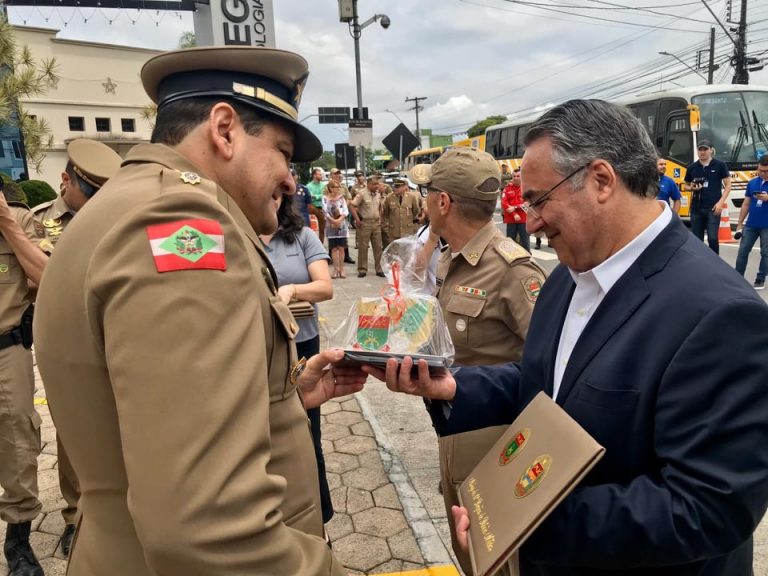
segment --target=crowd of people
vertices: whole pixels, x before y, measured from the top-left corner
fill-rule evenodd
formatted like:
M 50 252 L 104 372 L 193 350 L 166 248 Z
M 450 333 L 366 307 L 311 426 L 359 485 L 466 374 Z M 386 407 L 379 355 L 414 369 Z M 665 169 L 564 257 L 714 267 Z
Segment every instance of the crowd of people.
M 340 171 L 315 168 L 304 186 L 291 162 L 313 162 L 323 150 L 316 136 L 298 122 L 298 109 L 309 69 L 302 56 L 278 50 L 218 48 L 163 53 L 148 60 L 140 78 L 158 110 L 151 143 L 136 145 L 123 160 L 105 144 L 84 140 L 70 143 L 59 198 L 34 210 L 0 199 L 1 283 L 0 378 L 0 517 L 8 524 L 4 548 L 11 576 L 43 576 L 30 542 L 31 522 L 39 513 L 36 460 L 40 450 L 40 419 L 33 406 L 32 340 L 57 434 L 61 491 L 66 501 L 61 544 L 72 576 L 196 574 L 344 575 L 327 541 L 324 525 L 333 515 L 321 444 L 320 405 L 331 398 L 358 392 L 372 375 L 395 392 L 422 396 L 439 437 L 441 484 L 455 552 L 465 574 L 473 574 L 468 547 L 469 512 L 458 505 L 456 490 L 488 448 L 536 394 L 544 390 L 606 449 L 606 456 L 539 527 L 505 570 L 525 576 L 637 575 L 748 576 L 752 571 L 752 534 L 768 507 L 768 333 L 768 307 L 742 279 L 750 250 L 759 238 L 761 259 L 754 288 L 763 288 L 768 257 L 768 156 L 760 159 L 757 178 L 750 182 L 736 228 L 743 236 L 735 271 L 716 256 L 711 227 L 730 191 L 729 177 L 705 140 L 685 177 L 692 189 L 692 235 L 677 216 L 680 194 L 664 180 L 665 167 L 641 123 L 626 108 L 600 101 L 575 100 L 550 109 L 527 129 L 522 166 L 501 169 L 486 152 L 458 147 L 387 185 L 378 174 L 355 173 L 355 184 L 347 188 Z M 345 364 L 340 350 L 321 350 L 316 304 L 333 298 L 334 279 L 344 279 L 351 227 L 355 229 L 358 278 L 368 275 L 370 245 L 376 274 L 383 277 L 381 250 L 388 243 L 414 234 L 455 349 L 456 370 L 432 370 L 422 361 L 389 359 L 385 368 Z M 529 235 L 545 236 L 560 262 L 549 277 L 530 254 Z M 507 235 L 492 220 L 500 198 Z M 707 231 L 711 251 L 699 239 Z

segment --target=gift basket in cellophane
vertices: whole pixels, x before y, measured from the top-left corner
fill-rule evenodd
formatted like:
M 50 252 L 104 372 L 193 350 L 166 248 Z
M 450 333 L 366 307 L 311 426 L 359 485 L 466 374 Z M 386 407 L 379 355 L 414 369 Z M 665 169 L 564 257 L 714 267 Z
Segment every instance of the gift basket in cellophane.
M 402 359 L 408 355 L 416 361 L 423 358 L 431 368 L 448 368 L 453 362 L 454 348 L 437 299 L 422 292 L 425 279 L 420 243 L 414 236 L 393 241 L 382 254 L 382 267 L 389 282 L 377 296 L 360 298 L 353 305 L 346 319 L 331 336 L 331 346 L 343 348 L 348 361 L 382 366 L 390 358 Z

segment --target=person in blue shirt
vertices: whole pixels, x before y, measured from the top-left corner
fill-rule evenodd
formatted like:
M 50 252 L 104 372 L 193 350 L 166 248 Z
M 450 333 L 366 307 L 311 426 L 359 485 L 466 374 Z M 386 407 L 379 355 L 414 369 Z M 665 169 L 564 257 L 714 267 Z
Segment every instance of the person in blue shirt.
M 659 173 L 659 192 L 656 198 L 668 204 L 672 199 L 672 209 L 675 214 L 678 214 L 681 206 L 681 195 L 678 187 L 674 180 L 665 174 L 666 173 L 667 161 L 663 158 L 658 158 L 657 163 L 657 169 Z
M 685 182 L 689 185 L 692 192 L 690 215 L 691 225 L 691 232 L 703 242 L 705 229 L 707 234 L 708 245 L 715 253 L 719 255 L 719 246 L 718 233 L 720 222 L 720 215 L 729 195 L 731 188 L 731 181 L 729 169 L 725 163 L 713 157 L 713 148 L 708 140 L 700 140 L 697 147 L 698 160 L 687 167 Z
M 741 235 L 741 240 L 735 266 L 736 271 L 744 276 L 750 252 L 758 238 L 760 239 L 760 261 L 755 281 L 753 285 L 756 290 L 764 289 L 766 275 L 768 271 L 768 155 L 764 155 L 758 162 L 758 176 L 749 181 L 745 193 L 745 197 L 739 214 L 735 238 Z M 746 216 L 746 226 L 743 225 Z

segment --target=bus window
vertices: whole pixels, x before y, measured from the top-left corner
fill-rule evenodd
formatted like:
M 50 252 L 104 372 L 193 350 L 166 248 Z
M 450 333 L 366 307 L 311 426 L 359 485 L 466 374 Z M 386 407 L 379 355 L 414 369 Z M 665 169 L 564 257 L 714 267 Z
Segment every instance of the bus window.
M 501 135 L 500 138 L 499 154 L 494 157 L 497 159 L 504 159 L 513 158 L 515 147 L 515 140 L 517 129 L 516 127 L 510 127 L 500 130 Z
M 655 101 L 633 104 L 628 106 L 641 121 L 644 127 L 653 140 L 656 129 L 656 120 L 658 111 L 659 101 L 655 99 Z
M 513 157 L 520 158 L 523 156 L 525 149 L 524 140 L 528 130 L 530 128 L 530 124 L 529 124 L 518 127 L 517 144 L 516 149 Z
M 693 147 L 692 134 L 690 130 L 689 119 L 687 111 L 682 111 L 671 116 L 667 119 L 666 138 L 667 145 L 666 156 L 667 156 L 685 166 L 693 161 Z
M 724 92 L 722 93 L 701 95 L 692 97 L 692 103 L 699 106 L 701 113 L 701 130 L 699 134 L 699 139 L 707 139 L 711 141 L 718 158 L 728 163 L 733 162 L 754 162 L 756 154 L 752 134 L 752 118 L 748 111 L 741 93 L 735 92 Z
M 662 151 L 664 141 L 664 132 L 666 128 L 666 122 L 669 115 L 674 112 L 687 109 L 687 102 L 683 99 L 663 99 L 660 104 L 657 124 L 656 134 L 654 142 L 656 146 L 664 155 L 667 151 Z
M 756 159 L 759 159 L 768 152 L 768 131 L 766 127 L 768 126 L 768 94 L 761 92 L 745 92 L 744 96 L 747 106 L 749 117 L 748 122 L 752 127 L 754 134 Z
M 493 156 L 494 158 L 498 158 L 500 135 L 500 130 L 493 130 L 487 132 L 486 136 L 485 151 Z

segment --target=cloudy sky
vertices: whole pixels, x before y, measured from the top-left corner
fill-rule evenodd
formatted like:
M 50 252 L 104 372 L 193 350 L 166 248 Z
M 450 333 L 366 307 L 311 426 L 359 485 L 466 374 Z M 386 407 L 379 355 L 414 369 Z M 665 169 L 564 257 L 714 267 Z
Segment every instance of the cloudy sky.
M 696 67 L 697 50 L 709 48 L 709 29 L 715 20 L 700 0 L 358 0 L 361 21 L 375 14 L 387 14 L 392 21 L 389 30 L 374 24 L 364 30 L 361 41 L 363 101 L 369 107 L 376 137 L 387 135 L 401 120 L 413 130 L 416 117 L 405 97 L 425 97 L 419 125 L 442 134 L 460 134 L 477 121 L 493 114 L 521 114 L 574 97 L 614 97 L 705 82 L 685 65 Z M 317 113 L 317 106 L 356 106 L 354 51 L 347 25 L 339 22 L 337 0 L 273 0 L 277 47 L 298 52 L 309 61 L 311 73 L 302 104 L 301 117 Z M 121 10 L 11 7 L 8 13 L 13 24 L 60 28 L 60 37 L 173 50 L 182 32 L 194 30 L 190 13 Z M 768 0 L 749 0 L 749 52 L 768 61 Z M 715 74 L 715 80 L 731 81 L 732 71 L 727 62 L 734 46 L 718 26 L 716 58 L 723 65 Z M 346 141 L 346 128 L 341 125 L 318 125 L 315 117 L 305 122 L 319 134 L 326 149 L 333 149 L 333 143 Z M 708 0 L 708 5 L 724 22 L 727 0 Z M 768 70 L 752 73 L 750 83 L 768 85 Z M 678 55 L 686 64 L 658 53 L 662 50 Z M 741 1 L 733 0 L 736 19 Z

